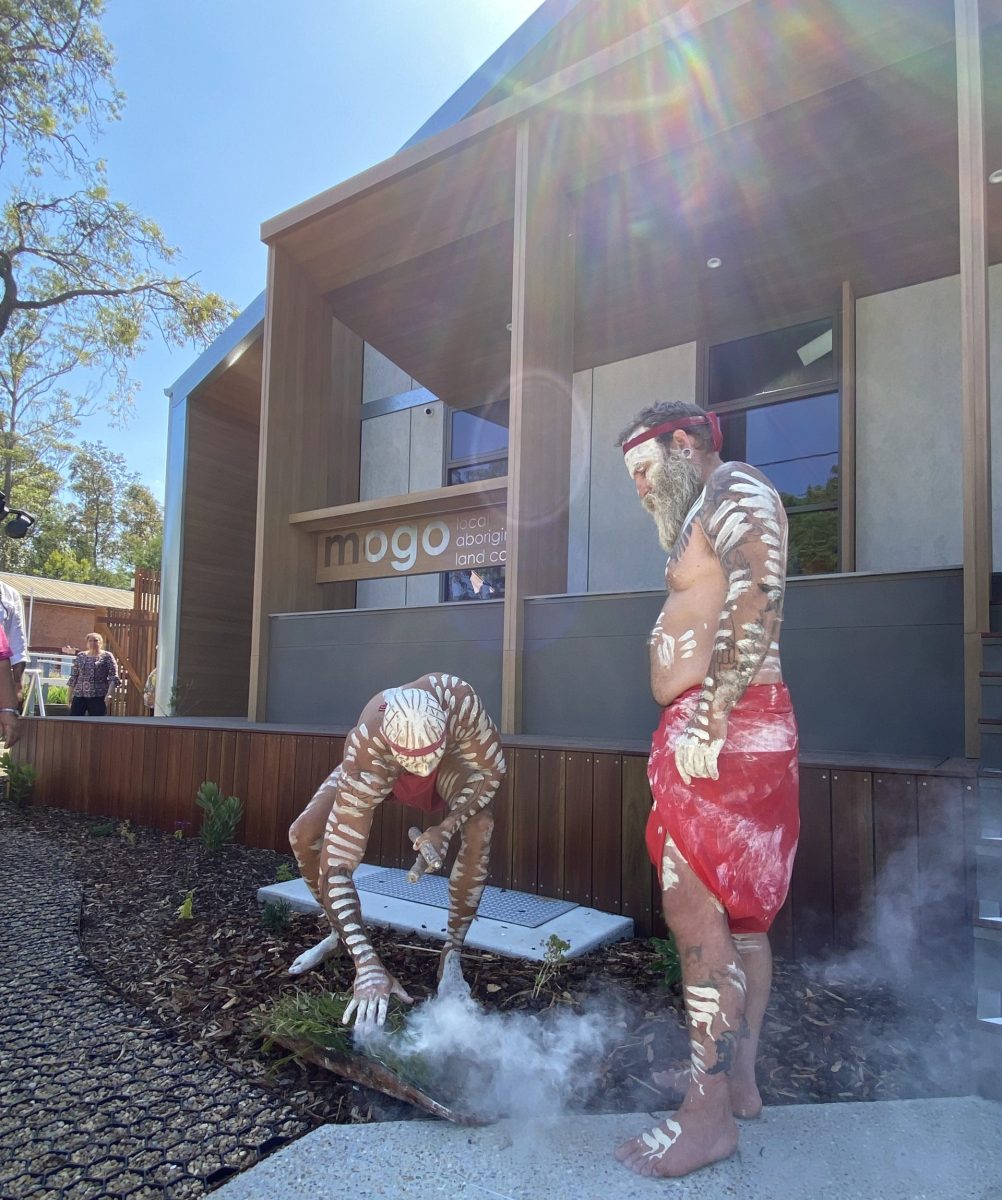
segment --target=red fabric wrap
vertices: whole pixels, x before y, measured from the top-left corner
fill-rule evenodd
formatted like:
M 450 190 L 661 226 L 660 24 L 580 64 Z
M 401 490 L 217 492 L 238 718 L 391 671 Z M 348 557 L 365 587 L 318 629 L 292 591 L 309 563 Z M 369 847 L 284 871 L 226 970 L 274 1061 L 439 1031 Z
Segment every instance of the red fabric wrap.
M 437 768 L 427 776 L 418 776 L 408 772 L 402 772 L 393 785 L 393 789 L 385 799 L 417 808 L 429 814 L 445 806 L 445 802 L 437 792 L 436 783 L 439 768 Z
M 729 716 L 726 740 L 718 758 L 719 780 L 696 778 L 686 785 L 675 765 L 674 748 L 693 715 L 701 688 L 689 689 L 666 708 L 653 738 L 648 772 L 654 803 L 645 833 L 651 860 L 660 874 L 666 834 L 670 835 L 679 852 L 706 888 L 723 903 L 732 932 L 767 932 L 787 895 L 799 832 L 798 734 L 788 692 L 784 685 L 751 685 Z

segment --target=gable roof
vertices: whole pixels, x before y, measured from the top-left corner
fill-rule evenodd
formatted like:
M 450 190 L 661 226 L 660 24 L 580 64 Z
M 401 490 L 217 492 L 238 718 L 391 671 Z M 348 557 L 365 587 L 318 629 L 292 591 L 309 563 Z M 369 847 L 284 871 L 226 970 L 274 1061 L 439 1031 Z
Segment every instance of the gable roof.
M 39 600 L 89 607 L 123 608 L 131 610 L 134 606 L 134 593 L 130 590 L 4 572 L 0 574 L 0 580 L 20 593 L 24 602 L 32 598 Z

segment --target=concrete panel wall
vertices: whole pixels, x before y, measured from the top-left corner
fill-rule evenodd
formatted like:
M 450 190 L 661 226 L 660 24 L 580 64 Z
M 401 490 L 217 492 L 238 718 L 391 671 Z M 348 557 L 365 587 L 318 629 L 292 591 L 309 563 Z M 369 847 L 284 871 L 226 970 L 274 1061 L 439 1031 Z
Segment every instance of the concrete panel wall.
M 857 306 L 857 566 L 859 571 L 929 570 L 962 562 L 960 302 L 959 277 L 953 277 L 860 299 Z
M 991 425 L 992 431 L 993 535 L 993 564 L 995 572 L 1002 569 L 1002 263 L 989 268 L 990 335 Z
M 363 403 L 407 392 L 416 386 L 409 375 L 369 344 L 365 344 L 363 355 L 363 370 L 362 397 Z
M 696 380 L 696 343 L 689 343 L 593 369 L 589 505 L 590 511 L 588 550 L 588 592 L 662 588 L 665 554 L 659 547 L 653 522 L 642 509 L 624 467 L 621 454 L 612 443 L 636 412 L 655 400 L 681 400 L 694 403 Z
M 592 402 L 593 370 L 588 370 L 574 374 L 572 381 L 572 402 L 568 545 L 568 576 L 567 589 L 569 593 L 583 593 L 588 591 L 589 532 L 591 497 L 591 458 L 593 409 Z
M 480 601 L 421 608 L 400 608 L 371 613 L 355 611 L 279 615 L 271 617 L 271 646 L 267 721 L 341 725 L 353 725 L 366 701 L 378 690 L 408 682 L 427 672 L 449 672 L 467 680 L 477 691 L 496 721 L 500 711 L 500 671 L 503 607 L 500 601 Z
M 369 500 L 436 488 L 442 485 L 445 426 L 444 404 L 435 402 L 363 420 L 362 426 L 360 499 Z M 439 597 L 439 578 L 438 574 L 411 578 L 390 578 L 360 581 L 357 586 L 357 607 L 367 609 L 438 603 Z

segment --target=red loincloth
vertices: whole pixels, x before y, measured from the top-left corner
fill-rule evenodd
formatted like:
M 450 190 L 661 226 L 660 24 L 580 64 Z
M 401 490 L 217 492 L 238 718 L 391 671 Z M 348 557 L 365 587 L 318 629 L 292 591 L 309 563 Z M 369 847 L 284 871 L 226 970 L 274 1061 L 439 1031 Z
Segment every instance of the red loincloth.
M 718 758 L 719 780 L 695 778 L 687 786 L 677 771 L 673 747 L 693 716 L 701 688 L 689 689 L 668 706 L 653 737 L 648 772 L 654 803 L 646 830 L 647 848 L 660 874 L 666 834 L 671 836 L 681 855 L 707 889 L 723 903 L 732 932 L 767 932 L 787 895 L 799 832 L 797 728 L 786 685 L 756 685 L 749 687 L 729 717 L 726 740 Z
M 445 806 L 445 802 L 437 792 L 436 786 L 438 767 L 429 776 L 418 776 L 408 772 L 402 772 L 393 785 L 393 789 L 385 799 L 417 808 L 426 813 L 431 813 Z

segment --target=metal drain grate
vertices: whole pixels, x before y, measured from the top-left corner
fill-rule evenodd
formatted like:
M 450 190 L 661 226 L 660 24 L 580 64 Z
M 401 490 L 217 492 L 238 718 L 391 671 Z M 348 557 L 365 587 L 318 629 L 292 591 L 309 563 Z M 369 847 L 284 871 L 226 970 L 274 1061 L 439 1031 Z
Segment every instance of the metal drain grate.
M 534 929 L 579 906 L 575 902 L 564 901 L 488 886 L 485 890 L 477 912 L 478 917 Z M 425 875 L 415 884 L 408 883 L 405 870 L 388 868 L 383 870 L 369 873 L 355 879 L 357 890 L 388 896 L 447 910 L 449 903 L 447 878 L 435 875 Z

